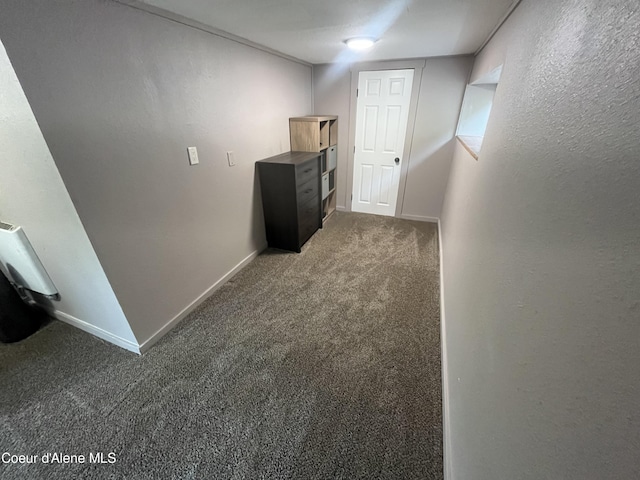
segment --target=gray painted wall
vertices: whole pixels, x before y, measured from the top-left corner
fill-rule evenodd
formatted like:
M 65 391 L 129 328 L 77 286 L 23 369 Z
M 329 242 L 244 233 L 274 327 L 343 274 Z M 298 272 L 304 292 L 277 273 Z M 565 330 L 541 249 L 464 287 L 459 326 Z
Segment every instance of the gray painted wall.
M 473 61 L 471 57 L 427 58 L 421 81 L 410 153 L 407 158 L 408 170 L 401 212 L 403 216 L 420 219 L 434 219 L 439 217 L 446 187 L 453 151 L 455 132 L 465 87 Z M 339 209 L 350 209 L 351 186 L 348 182 L 353 156 L 346 147 L 349 137 L 355 132 L 349 132 L 352 65 L 344 64 L 318 65 L 313 67 L 314 94 L 314 107 L 316 112 L 337 114 L 340 118 L 340 139 L 337 196 Z M 396 61 L 377 63 L 392 68 L 399 68 Z
M 51 2 L 47 0 L 0 0 L 0 33 L 62 177 L 99 258 L 137 338 L 141 345 L 182 313 L 208 289 L 266 244 L 254 168 L 254 161 L 289 150 L 288 117 L 312 113 L 311 68 L 115 2 L 96 0 Z M 201 164 L 188 166 L 186 147 L 197 146 Z M 229 168 L 225 151 L 234 151 L 237 165 Z
M 421 83 L 414 130 L 401 215 L 410 217 L 435 219 L 440 217 L 455 144 L 455 133 L 466 84 L 473 60 L 470 56 L 427 59 Z
M 637 125 L 640 106 L 640 12 L 636 1 L 525 0 L 482 54 L 476 65 L 504 62 L 504 68 L 478 162 L 457 147 L 442 216 L 446 365 L 445 388 L 448 392 L 448 472 L 451 479 L 640 479 L 640 347 L 640 247 L 640 132 Z
M 338 115 L 338 162 L 337 171 L 336 202 L 338 210 L 350 209 L 350 198 L 347 203 L 347 189 L 348 166 L 349 158 L 348 154 L 350 95 L 351 83 L 350 66 L 346 64 L 333 64 L 329 65 L 313 65 L 313 88 L 314 112 L 318 114 Z
M 136 351 L 138 345 L 76 212 L 4 48 L 0 41 L 0 220 L 22 226 L 40 259 L 59 292 L 60 300 L 45 303 L 46 307 L 60 318 L 128 349 Z

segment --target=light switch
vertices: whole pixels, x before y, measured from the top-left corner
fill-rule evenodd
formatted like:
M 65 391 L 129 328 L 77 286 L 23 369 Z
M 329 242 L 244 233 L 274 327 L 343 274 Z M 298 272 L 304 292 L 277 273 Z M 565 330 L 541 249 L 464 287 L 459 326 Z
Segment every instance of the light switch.
M 195 165 L 199 163 L 198 155 L 196 147 L 188 147 L 188 151 L 189 161 L 190 165 Z
M 227 154 L 228 162 L 229 166 L 234 166 L 235 164 L 234 152 L 232 151 L 228 151 Z

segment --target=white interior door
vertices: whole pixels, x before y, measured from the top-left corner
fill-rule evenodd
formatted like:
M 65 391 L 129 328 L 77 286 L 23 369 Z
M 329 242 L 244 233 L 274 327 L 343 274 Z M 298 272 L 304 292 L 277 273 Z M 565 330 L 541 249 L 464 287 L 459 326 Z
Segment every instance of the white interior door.
M 414 69 L 405 70 L 365 71 L 359 73 L 356 121 L 352 207 L 352 211 L 391 216 L 395 213 L 411 95 Z

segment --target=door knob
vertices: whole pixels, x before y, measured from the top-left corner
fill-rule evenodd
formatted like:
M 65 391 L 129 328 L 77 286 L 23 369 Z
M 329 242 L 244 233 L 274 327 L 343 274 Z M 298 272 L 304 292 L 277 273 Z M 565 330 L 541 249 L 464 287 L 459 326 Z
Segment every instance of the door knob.
M 397 156 L 394 160 L 396 164 L 399 164 L 400 160 Z

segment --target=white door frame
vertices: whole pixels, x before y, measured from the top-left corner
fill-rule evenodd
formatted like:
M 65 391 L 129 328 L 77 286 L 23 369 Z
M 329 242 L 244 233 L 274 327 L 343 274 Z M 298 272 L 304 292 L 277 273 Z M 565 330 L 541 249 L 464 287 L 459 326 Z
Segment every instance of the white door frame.
M 420 90 L 422 74 L 427 62 L 423 60 L 415 60 L 380 62 L 364 62 L 351 65 L 351 88 L 349 118 L 349 136 L 347 158 L 347 173 L 346 211 L 351 211 L 351 199 L 353 192 L 353 177 L 357 104 L 356 91 L 358 87 L 359 75 L 361 71 L 391 70 L 414 69 L 413 85 L 410 103 L 404 149 L 395 215 L 397 217 L 401 216 L 407 177 L 410 163 L 412 140 L 416 117 L 418 100 Z

